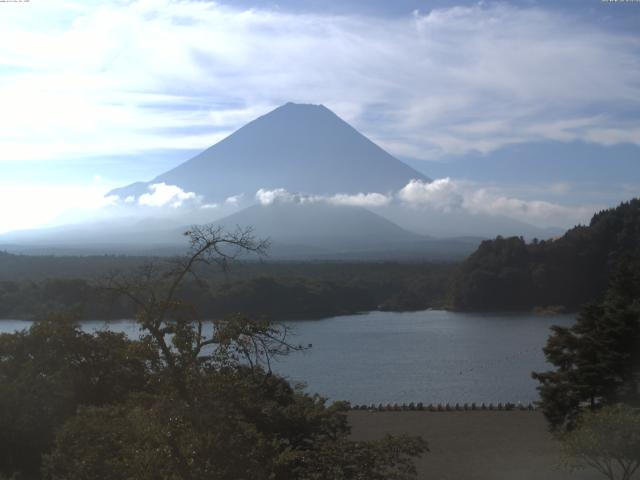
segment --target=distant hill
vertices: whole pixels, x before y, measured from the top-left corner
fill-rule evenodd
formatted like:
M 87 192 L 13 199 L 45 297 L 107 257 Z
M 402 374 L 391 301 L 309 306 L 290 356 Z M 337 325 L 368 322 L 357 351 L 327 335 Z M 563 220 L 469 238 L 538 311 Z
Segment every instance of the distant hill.
M 494 238 L 498 235 L 505 236 L 522 236 L 526 239 L 546 239 L 562 235 L 567 230 L 554 227 L 542 228 L 508 217 L 481 213 L 470 213 L 462 209 L 447 211 L 441 211 L 434 209 L 417 209 L 394 203 L 374 209 L 376 213 L 404 228 L 423 235 L 444 238 L 471 236 L 487 238 Z
M 349 206 L 336 206 L 323 203 L 306 203 L 279 202 L 269 205 L 254 205 L 216 222 L 229 230 L 238 225 L 244 226 L 251 225 L 257 237 L 270 237 L 275 243 L 300 244 L 323 248 L 332 248 L 361 249 L 413 242 L 423 239 L 420 235 L 408 231 L 364 208 Z
M 471 253 L 482 239 L 476 238 L 435 239 L 408 231 L 388 220 L 362 207 L 330 205 L 322 202 L 305 203 L 278 202 L 270 205 L 254 205 L 215 223 L 231 230 L 237 226 L 252 226 L 256 236 L 272 240 L 269 255 L 276 258 L 395 259 L 423 258 L 445 260 L 459 260 Z
M 150 185 L 163 182 L 200 195 L 208 202 L 220 202 L 229 197 L 241 194 L 251 197 L 260 189 L 283 188 L 293 192 L 303 192 L 307 194 L 324 194 L 395 191 L 403 187 L 411 179 L 429 180 L 423 174 L 403 163 L 372 142 L 324 106 L 288 103 L 249 123 L 218 143 L 177 167 L 160 175 L 149 182 L 139 182 L 109 192 L 123 198 L 140 195 L 147 192 Z
M 257 237 L 270 239 L 269 257 L 276 259 L 382 260 L 461 260 L 471 253 L 482 240 L 476 237 L 436 239 L 411 232 L 362 207 L 332 205 L 325 202 L 300 203 L 279 201 L 269 205 L 253 205 L 213 223 L 229 229 L 252 227 Z M 0 237 L 0 248 L 11 252 L 34 255 L 93 255 L 97 254 L 164 255 L 182 254 L 188 246 L 183 234 L 190 226 L 188 218 L 175 217 L 171 219 L 142 219 L 129 218 L 13 233 Z
M 577 226 L 555 240 L 526 243 L 521 237 L 499 238 L 482 242 L 477 250 L 461 265 L 454 280 L 451 295 L 451 302 L 454 308 L 462 310 L 522 310 L 538 307 L 561 306 L 573 311 L 585 303 L 597 300 L 605 291 L 610 274 L 626 256 L 640 256 L 640 199 L 634 199 L 615 208 L 596 213 L 588 226 Z

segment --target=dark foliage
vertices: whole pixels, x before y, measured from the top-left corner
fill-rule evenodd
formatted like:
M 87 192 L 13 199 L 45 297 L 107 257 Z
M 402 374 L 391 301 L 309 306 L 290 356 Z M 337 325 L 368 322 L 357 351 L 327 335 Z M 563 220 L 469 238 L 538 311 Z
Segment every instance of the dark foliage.
M 454 278 L 451 294 L 451 305 L 458 310 L 527 310 L 539 307 L 552 307 L 575 311 L 585 303 L 601 297 L 606 289 L 610 275 L 624 255 L 640 255 L 640 198 L 620 204 L 617 208 L 596 213 L 588 226 L 577 226 L 558 239 L 535 241 L 528 244 L 520 237 L 505 238 L 499 237 L 494 240 L 482 242 L 478 249 L 461 265 Z
M 227 277 L 207 271 L 199 272 L 197 280 L 188 279 L 180 287 L 182 297 L 196 307 L 201 314 L 210 318 L 221 318 L 229 314 L 240 313 L 280 320 L 291 319 L 310 319 L 377 309 L 390 310 L 416 310 L 444 305 L 450 273 L 454 267 L 449 264 L 431 264 L 371 263 L 356 264 L 328 263 L 279 263 L 271 264 L 249 263 L 237 265 Z M 0 281 L 0 318 L 29 319 L 44 315 L 50 311 L 74 309 L 81 319 L 104 320 L 131 318 L 135 315 L 135 305 L 123 298 L 116 298 L 104 291 L 95 280 L 88 278 L 64 278 L 65 268 L 60 271 L 61 277 L 36 281 L 24 280 L 20 281 L 8 280 Z M 57 265 L 62 260 L 58 257 L 43 257 L 40 264 L 30 257 L 23 257 L 24 261 L 32 275 L 37 278 L 38 268 L 45 269 L 50 261 Z M 120 263 L 120 257 L 112 257 L 114 262 L 114 270 L 130 271 L 144 264 L 133 260 L 129 268 L 115 269 Z M 71 257 L 65 260 L 73 266 L 79 258 Z M 157 264 L 168 263 L 168 259 L 154 259 Z M 94 268 L 87 267 L 86 274 L 94 273 Z
M 29 331 L 0 336 L 0 476 L 53 480 L 144 479 L 289 480 L 352 479 L 407 480 L 415 478 L 414 458 L 426 451 L 426 444 L 421 438 L 391 437 L 372 442 L 351 441 L 345 412 L 348 406 L 339 402 L 328 407 L 321 397 L 306 394 L 271 372 L 270 359 L 302 348 L 287 342 L 287 329 L 262 320 L 252 320 L 240 314 L 206 322 L 183 294 L 191 292 L 182 282 L 200 282 L 195 265 L 223 264 L 232 259 L 234 249 L 260 252 L 265 244 L 255 241 L 247 229 L 227 234 L 219 229 L 204 227 L 189 233 L 192 248 L 187 256 L 162 265 L 146 264 L 135 270 L 109 276 L 102 290 L 124 297 L 135 307 L 135 317 L 143 332 L 138 342 L 113 333 L 88 334 L 61 317 L 34 324 Z
M 74 414 L 79 405 L 101 406 L 122 401 L 133 392 L 148 389 L 149 369 L 155 362 L 155 354 L 139 342 L 127 340 L 122 334 L 102 332 L 92 335 L 83 332 L 67 318 L 53 317 L 35 324 L 29 331 L 0 335 L 0 472 L 9 475 L 19 471 L 26 479 L 38 475 L 41 455 L 51 448 L 55 432 Z
M 572 428 L 583 409 L 597 409 L 604 405 L 617 403 L 640 404 L 640 256 L 622 260 L 619 268 L 612 276 L 611 284 L 603 301 L 583 307 L 573 327 L 554 327 L 544 350 L 547 360 L 556 367 L 553 371 L 532 374 L 540 382 L 539 391 L 543 410 L 553 429 Z

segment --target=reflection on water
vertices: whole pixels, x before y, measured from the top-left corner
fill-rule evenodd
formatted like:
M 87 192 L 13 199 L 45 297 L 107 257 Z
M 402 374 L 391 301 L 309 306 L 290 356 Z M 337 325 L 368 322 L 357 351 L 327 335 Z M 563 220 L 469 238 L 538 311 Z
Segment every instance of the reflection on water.
M 530 371 L 547 369 L 542 351 L 552 324 L 569 325 L 574 321 L 573 316 L 539 316 L 527 314 L 476 314 L 439 311 L 401 313 L 377 312 L 337 317 L 314 321 L 293 321 L 285 323 L 294 329 L 294 342 L 314 346 L 303 353 L 295 353 L 274 363 L 273 369 L 295 382 L 306 382 L 308 391 L 316 392 L 333 400 L 344 399 L 354 403 L 451 402 L 529 402 L 537 399 L 536 382 L 531 379 Z M 136 338 L 140 332 L 134 321 L 109 322 L 109 328 Z M 29 327 L 29 322 L 6 320 L 0 322 L 0 332 L 7 332 Z M 102 322 L 82 322 L 83 330 L 92 331 L 108 326 Z

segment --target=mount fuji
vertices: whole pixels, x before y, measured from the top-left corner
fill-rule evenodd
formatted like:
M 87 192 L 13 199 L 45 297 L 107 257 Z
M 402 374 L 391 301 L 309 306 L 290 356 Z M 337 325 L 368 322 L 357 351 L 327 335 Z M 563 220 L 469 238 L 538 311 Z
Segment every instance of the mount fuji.
M 107 195 L 118 200 L 103 219 L 52 228 L 10 233 L 0 236 L 0 246 L 13 245 L 9 250 L 31 251 L 118 252 L 156 250 L 174 251 L 184 246 L 184 238 L 178 233 L 194 223 L 216 223 L 227 227 L 252 226 L 257 236 L 272 238 L 275 257 L 357 257 L 362 254 L 365 258 L 460 258 L 474 250 L 482 236 L 517 235 L 545 238 L 550 235 L 522 222 L 495 216 L 471 216 L 464 212 L 438 212 L 414 208 L 396 201 L 396 196 L 411 180 L 429 184 L 429 178 L 386 152 L 324 106 L 287 103 L 251 122 L 189 160 L 147 182 L 137 182 L 111 191 Z
M 364 192 L 387 192 L 399 190 L 412 179 L 430 180 L 421 173 L 392 156 L 367 138 L 324 106 L 288 103 L 247 124 L 226 138 L 187 161 L 147 182 L 139 182 L 111 191 L 108 195 L 117 195 L 121 198 L 138 198 L 148 192 L 151 185 L 163 183 L 180 187 L 184 192 L 193 192 L 208 202 L 220 202 L 230 197 L 241 195 L 253 197 L 258 190 L 282 189 L 316 195 L 353 194 Z

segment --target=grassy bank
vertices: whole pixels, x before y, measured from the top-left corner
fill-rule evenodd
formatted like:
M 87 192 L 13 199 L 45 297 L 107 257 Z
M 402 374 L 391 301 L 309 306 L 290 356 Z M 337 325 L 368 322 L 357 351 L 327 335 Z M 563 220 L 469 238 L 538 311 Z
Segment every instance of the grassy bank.
M 429 444 L 430 452 L 417 461 L 419 479 L 442 480 L 594 480 L 601 478 L 596 472 L 582 471 L 571 474 L 559 469 L 559 446 L 548 431 L 544 416 L 538 411 L 478 411 L 444 412 L 411 411 L 399 412 L 379 412 L 351 411 L 349 415 L 353 437 L 362 441 L 379 438 L 388 433 L 397 434 L 421 435 Z

